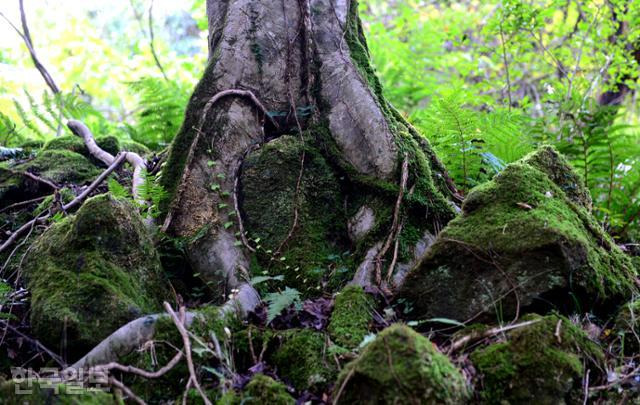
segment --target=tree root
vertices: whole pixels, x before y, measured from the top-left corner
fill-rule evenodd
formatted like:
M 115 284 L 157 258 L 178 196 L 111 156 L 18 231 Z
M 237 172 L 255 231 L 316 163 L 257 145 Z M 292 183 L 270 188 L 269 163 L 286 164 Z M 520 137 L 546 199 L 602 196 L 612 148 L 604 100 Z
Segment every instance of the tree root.
M 98 365 L 114 362 L 152 339 L 155 333 L 155 325 L 160 318 L 169 316 L 165 313 L 145 316 L 134 320 L 126 324 L 106 338 L 82 358 L 69 367 L 74 369 L 89 368 Z M 259 296 L 253 287 L 245 283 L 239 287 L 238 292 L 219 309 L 220 316 L 224 317 L 229 315 L 236 314 L 240 317 L 245 317 L 247 313 L 254 310 L 260 302 Z M 187 312 L 184 321 L 184 327 L 189 328 L 198 314 L 194 312 Z
M 202 133 L 202 129 L 206 120 L 207 115 L 215 103 L 225 97 L 232 96 L 245 97 L 250 99 L 256 107 L 265 117 L 269 119 L 276 128 L 280 128 L 277 123 L 268 113 L 268 111 L 256 96 L 249 90 L 233 89 L 229 89 L 218 92 L 207 101 L 203 108 L 197 127 L 195 129 L 196 135 L 192 142 L 184 164 L 184 170 L 179 183 L 180 185 L 177 193 L 161 228 L 162 232 L 166 232 L 170 225 L 173 217 L 173 212 L 175 208 L 180 202 L 180 197 L 183 193 L 183 188 L 190 171 L 189 167 L 192 161 Z
M 402 165 L 402 169 L 400 186 L 394 210 L 392 224 L 388 235 L 381 249 L 378 253 L 375 260 L 376 265 L 375 268 L 375 280 L 377 285 L 381 285 L 382 259 L 385 256 L 393 241 L 398 238 L 400 229 L 399 217 L 400 215 L 400 210 L 402 202 L 408 179 L 408 168 L 409 162 L 407 153 L 405 153 L 404 159 Z M 393 272 L 393 268 L 395 265 L 395 260 L 394 260 L 388 270 L 388 279 L 390 279 Z
M 86 146 L 92 156 L 101 161 L 108 166 L 112 164 L 115 159 L 114 156 L 100 148 L 96 143 L 93 135 L 87 126 L 82 122 L 75 120 L 68 120 L 67 125 L 72 132 L 83 139 Z M 147 204 L 141 194 L 141 189 L 144 182 L 143 170 L 147 169 L 145 162 L 137 153 L 131 152 L 120 152 L 124 154 L 127 161 L 134 169 L 132 183 L 132 193 L 136 201 L 142 205 Z

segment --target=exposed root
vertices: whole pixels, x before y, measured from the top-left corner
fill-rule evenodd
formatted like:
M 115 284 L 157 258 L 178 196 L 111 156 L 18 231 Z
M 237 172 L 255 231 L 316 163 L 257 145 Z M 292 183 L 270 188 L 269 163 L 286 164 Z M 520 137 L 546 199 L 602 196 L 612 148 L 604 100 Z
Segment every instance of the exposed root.
M 184 170 L 179 185 L 178 191 L 169 211 L 161 228 L 162 232 L 166 232 L 172 221 L 174 208 L 179 205 L 181 196 L 183 193 L 183 189 L 190 172 L 189 167 L 195 154 L 195 151 L 202 135 L 202 130 L 208 114 L 214 104 L 224 97 L 232 96 L 245 97 L 250 99 L 256 107 L 266 118 L 270 120 L 275 127 L 280 128 L 277 123 L 268 113 L 268 111 L 255 95 L 250 90 L 232 89 L 228 89 L 217 93 L 209 99 L 203 108 L 197 127 L 194 128 L 196 135 L 192 142 L 184 165 Z
M 82 122 L 75 120 L 69 120 L 67 125 L 74 134 L 81 137 L 92 156 L 101 161 L 108 166 L 112 164 L 115 159 L 112 155 L 99 147 L 96 143 L 93 135 L 87 126 Z M 137 153 L 131 152 L 123 152 L 127 161 L 134 169 L 132 181 L 132 193 L 135 200 L 140 204 L 144 206 L 146 202 L 141 194 L 141 189 L 144 182 L 143 170 L 146 170 L 146 163 Z
M 254 252 L 256 251 L 249 243 L 246 236 L 240 209 L 239 206 L 238 196 L 239 184 L 240 173 L 243 162 L 247 155 L 249 153 L 253 150 L 255 146 L 253 145 L 247 149 L 243 155 L 239 160 L 237 164 L 236 170 L 234 171 L 235 175 L 233 191 L 233 195 L 234 209 L 236 216 L 238 228 L 240 235 L 241 240 L 243 244 L 249 251 Z
M 399 222 L 400 210 L 408 179 L 408 166 L 409 164 L 408 153 L 405 153 L 404 159 L 402 165 L 401 179 L 400 186 L 394 210 L 392 224 L 388 235 L 381 249 L 378 253 L 375 260 L 375 281 L 377 285 L 380 285 L 382 281 L 381 277 L 382 271 L 382 260 L 389 249 L 392 243 L 399 235 L 400 226 Z M 388 272 L 388 273 L 392 274 L 394 268 L 390 266 Z M 391 265 L 395 266 L 394 261 Z
M 122 357 L 130 353 L 148 341 L 152 339 L 155 333 L 155 325 L 159 318 L 166 317 L 166 313 L 150 315 L 136 319 L 126 324 L 107 337 L 82 358 L 69 367 L 75 369 L 86 368 L 118 361 Z M 251 285 L 245 283 L 240 286 L 237 293 L 220 308 L 220 316 L 223 317 L 234 314 L 242 318 L 246 317 L 247 313 L 254 310 L 260 303 L 259 295 Z M 184 319 L 184 327 L 188 329 L 198 314 L 194 312 L 187 312 Z

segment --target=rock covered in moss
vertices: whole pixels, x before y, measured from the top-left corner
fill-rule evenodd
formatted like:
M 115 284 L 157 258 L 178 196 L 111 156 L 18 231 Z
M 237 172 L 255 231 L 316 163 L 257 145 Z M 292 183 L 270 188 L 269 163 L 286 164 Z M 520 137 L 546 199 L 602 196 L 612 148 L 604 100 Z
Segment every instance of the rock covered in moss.
M 89 159 L 93 159 L 82 138 L 72 135 L 65 135 L 53 139 L 49 141 L 43 146 L 43 150 L 69 150 L 81 154 Z M 102 136 L 95 139 L 96 144 L 105 151 L 113 155 L 117 154 L 120 150 L 120 141 L 114 136 Z
M 97 389 L 95 390 L 88 390 L 82 387 L 62 384 L 49 383 L 43 384 L 37 381 L 19 383 L 13 380 L 10 380 L 0 384 L 0 405 L 26 404 L 31 405 L 113 405 L 121 403 L 113 397 L 111 393 Z M 103 386 L 105 389 L 109 387 Z
M 619 339 L 623 352 L 630 355 L 636 354 L 640 349 L 640 299 L 637 299 L 626 304 L 619 310 L 615 320 L 613 329 Z
M 0 206 L 4 206 L 14 202 L 29 199 L 52 191 L 50 187 L 19 173 L 29 172 L 58 184 L 72 183 L 77 184 L 84 184 L 94 179 L 101 172 L 98 168 L 83 156 L 77 153 L 65 150 L 50 150 L 39 153 L 34 159 L 10 168 L 0 168 Z
M 550 301 L 560 305 L 571 297 L 590 297 L 581 304 L 588 307 L 630 296 L 636 289 L 634 285 L 635 270 L 630 261 L 589 213 L 590 200 L 578 177 L 566 161 L 552 147 L 543 147 L 538 151 L 507 167 L 491 181 L 477 187 L 470 192 L 463 206 L 463 212 L 444 229 L 418 265 L 409 273 L 399 293 L 399 297 L 407 301 L 414 314 L 425 318 L 443 317 L 462 321 L 477 316 L 483 318 L 512 317 L 518 306 L 523 307 Z
M 604 361 L 604 354 L 598 345 L 589 339 L 586 333 L 566 318 L 555 315 L 546 316 L 530 315 L 522 319 L 523 322 L 531 321 L 535 323 L 508 332 L 506 341 L 493 344 L 472 353 L 471 359 L 480 377 L 479 395 L 484 403 L 505 404 L 530 403 L 547 404 L 582 403 L 582 385 L 584 374 L 588 368 L 594 373 Z
M 216 403 L 218 405 L 260 405 L 264 404 L 275 405 L 292 405 L 296 403 L 293 397 L 288 393 L 285 385 L 272 379 L 272 378 L 263 374 L 255 374 L 241 393 L 230 392 L 222 396 Z
M 242 207 L 245 226 L 251 238 L 259 240 L 261 261 L 272 267 L 274 274 L 284 274 L 285 284 L 304 293 L 315 292 L 327 270 L 329 258 L 344 252 L 339 240 L 346 235 L 346 220 L 339 209 L 341 192 L 339 182 L 331 169 L 320 153 L 307 141 L 304 145 L 297 136 L 281 136 L 248 155 L 243 163 L 241 181 Z M 297 228 L 274 264 L 271 255 L 287 237 L 293 224 L 295 203 L 298 210 Z M 304 169 L 300 184 L 300 191 L 295 197 L 300 168 L 301 154 L 305 152 Z
M 463 404 L 470 394 L 461 372 L 426 338 L 404 325 L 395 324 L 380 332 L 376 339 L 365 347 L 361 355 L 342 370 L 334 386 L 334 401 L 339 404 L 390 404 L 395 403 L 418 404 Z
M 277 334 L 282 343 L 268 361 L 277 368 L 278 375 L 288 381 L 298 390 L 302 391 L 308 389 L 324 387 L 334 379 L 336 372 L 332 360 L 326 354 L 326 339 L 323 333 L 307 329 L 297 330 L 293 329 Z
M 76 214 L 54 224 L 35 241 L 26 259 L 24 270 L 28 288 L 32 293 L 31 312 L 31 323 L 36 336 L 51 347 L 58 347 L 65 340 L 72 355 L 82 354 L 119 327 L 142 314 L 157 311 L 165 292 L 158 255 L 135 207 L 128 202 L 104 194 L 88 199 Z
M 368 328 L 372 318 L 373 299 L 364 291 L 362 287 L 355 285 L 351 285 L 346 287 L 337 295 L 329 323 L 328 330 L 333 341 L 339 345 L 348 348 L 355 348 L 361 343 L 368 332 Z

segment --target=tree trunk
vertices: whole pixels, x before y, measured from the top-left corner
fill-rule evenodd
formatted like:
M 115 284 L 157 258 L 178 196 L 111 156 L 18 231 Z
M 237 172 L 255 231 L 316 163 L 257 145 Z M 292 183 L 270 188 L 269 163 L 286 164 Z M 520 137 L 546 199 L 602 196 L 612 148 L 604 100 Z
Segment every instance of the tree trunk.
M 403 273 L 433 239 L 433 235 L 453 216 L 455 188 L 424 137 L 417 133 L 384 98 L 371 64 L 355 1 L 337 0 L 208 0 L 209 42 L 209 63 L 189 102 L 183 126 L 173 142 L 161 181 L 171 197 L 165 206 L 164 228 L 171 235 L 187 239 L 186 252 L 193 271 L 214 284 L 221 300 L 248 277 L 265 274 L 285 276 L 285 285 L 301 289 L 304 293 L 341 287 L 345 275 L 362 285 L 371 285 L 374 273 L 378 282 L 388 273 Z M 345 266 L 337 271 L 343 278 L 335 279 L 337 261 Z

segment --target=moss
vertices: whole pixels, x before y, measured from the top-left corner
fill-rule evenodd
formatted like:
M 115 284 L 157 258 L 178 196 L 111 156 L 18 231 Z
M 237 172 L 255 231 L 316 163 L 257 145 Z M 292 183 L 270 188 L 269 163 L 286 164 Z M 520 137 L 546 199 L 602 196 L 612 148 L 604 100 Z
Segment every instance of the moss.
M 43 200 L 38 205 L 33 211 L 33 215 L 38 215 L 46 210 L 50 208 L 52 201 L 53 203 L 54 195 L 49 195 Z M 63 204 L 69 203 L 75 196 L 72 190 L 66 187 L 59 190 L 60 197 Z
M 90 159 L 94 159 L 85 145 L 84 141 L 80 137 L 72 135 L 65 135 L 53 139 L 49 141 L 43 146 L 43 150 L 68 150 L 82 155 Z M 103 136 L 95 139 L 97 145 L 107 152 L 113 155 L 117 154 L 120 150 L 120 144 L 118 139 L 114 136 Z
M 397 324 L 389 327 L 381 332 L 372 343 L 368 344 L 358 358 L 350 363 L 342 370 L 334 387 L 334 401 L 339 404 L 349 404 L 353 403 L 366 404 L 399 403 L 414 404 L 455 404 L 464 403 L 469 396 L 469 392 L 462 374 L 449 360 L 446 356 L 440 353 L 430 341 L 407 326 Z
M 50 383 L 41 383 L 37 380 L 30 383 L 25 382 L 19 383 L 15 381 L 8 381 L 0 384 L 0 405 L 26 404 L 33 405 L 96 405 L 119 404 L 112 394 L 98 389 L 92 390 L 81 387 Z M 109 387 L 104 386 L 105 389 Z
M 77 153 L 66 150 L 45 150 L 39 154 L 36 158 L 26 163 L 15 167 L 14 171 L 28 171 L 59 184 L 70 183 L 80 184 L 85 183 L 91 180 L 99 174 L 100 170 L 83 156 Z
M 138 154 L 141 156 L 147 155 L 147 154 L 151 153 L 150 149 L 146 146 L 140 143 L 133 141 L 120 141 L 120 150 L 123 151 L 133 152 Z
M 68 217 L 53 225 L 37 239 L 27 257 L 24 270 L 28 288 L 32 293 L 31 312 L 31 323 L 36 336 L 52 348 L 66 342 L 74 343 L 67 348 L 71 357 L 82 354 L 123 324 L 143 314 L 157 311 L 165 290 L 158 255 L 135 207 L 123 200 L 104 194 L 87 200 L 75 216 Z
M 20 144 L 19 147 L 25 150 L 31 150 L 33 151 L 41 149 L 44 145 L 44 141 L 34 140 L 29 140 Z
M 525 403 L 530 401 L 541 404 L 575 403 L 576 398 L 582 400 L 582 379 L 586 370 L 585 364 L 594 371 L 604 362 L 604 354 L 597 344 L 590 340 L 582 330 L 566 318 L 555 315 L 545 316 L 531 315 L 521 320 L 537 322 L 528 326 L 515 329 L 507 333 L 507 341 L 493 344 L 472 353 L 471 359 L 480 377 L 482 385 L 479 395 L 483 403 Z
M 256 374 L 242 392 L 241 396 L 242 398 L 240 403 L 250 405 L 270 404 L 271 405 L 292 405 L 296 403 L 292 396 L 288 393 L 284 384 L 276 381 L 269 377 L 262 374 Z
M 565 179 L 578 179 L 556 151 L 549 148 L 544 149 L 510 165 L 492 180 L 472 190 L 465 201 L 462 214 L 445 228 L 420 264 L 409 274 L 398 296 L 411 302 L 417 315 L 428 317 L 446 317 L 462 321 L 479 314 L 487 318 L 512 316 L 518 303 L 512 288 L 516 285 L 521 307 L 542 304 L 537 298 L 563 306 L 571 294 L 575 297 L 590 296 L 582 304 L 587 308 L 592 308 L 630 296 L 636 289 L 633 283 L 635 271 L 630 261 L 596 222 L 584 205 L 588 202 L 578 183 L 569 186 Z M 547 163 L 550 167 L 540 171 L 540 161 L 551 160 L 549 156 L 555 156 L 560 163 Z M 558 166 L 567 172 L 562 176 Z M 572 194 L 568 195 L 562 189 L 569 189 Z
M 328 385 L 335 378 L 336 371 L 331 359 L 326 358 L 325 337 L 323 333 L 305 329 L 299 330 L 294 329 L 279 333 L 278 338 L 282 341 L 281 346 L 267 360 L 276 367 L 278 375 L 290 382 L 297 390 L 320 389 Z
M 621 346 L 623 353 L 630 355 L 637 354 L 640 350 L 640 299 L 637 299 L 624 305 L 618 312 L 615 319 L 613 328 L 618 341 Z
M 359 286 L 352 285 L 344 288 L 336 297 L 334 307 L 328 328 L 331 337 L 338 345 L 349 348 L 355 348 L 361 343 L 368 332 L 370 323 L 372 319 L 373 299 Z
M 282 136 L 247 156 L 242 168 L 241 185 L 245 227 L 251 239 L 259 241 L 259 269 L 272 275 L 281 274 L 285 276 L 285 285 L 296 288 L 307 295 L 317 294 L 316 288 L 332 273 L 329 267 L 332 258 L 346 250 L 346 219 L 343 212 L 339 210 L 341 193 L 340 185 L 334 173 L 317 150 L 308 142 L 303 145 L 299 138 L 291 136 Z M 287 237 L 293 224 L 294 209 L 297 205 L 298 219 L 295 231 L 278 258 L 273 254 Z M 296 188 L 300 167 L 300 157 L 304 150 L 305 156 L 304 170 L 296 200 Z

